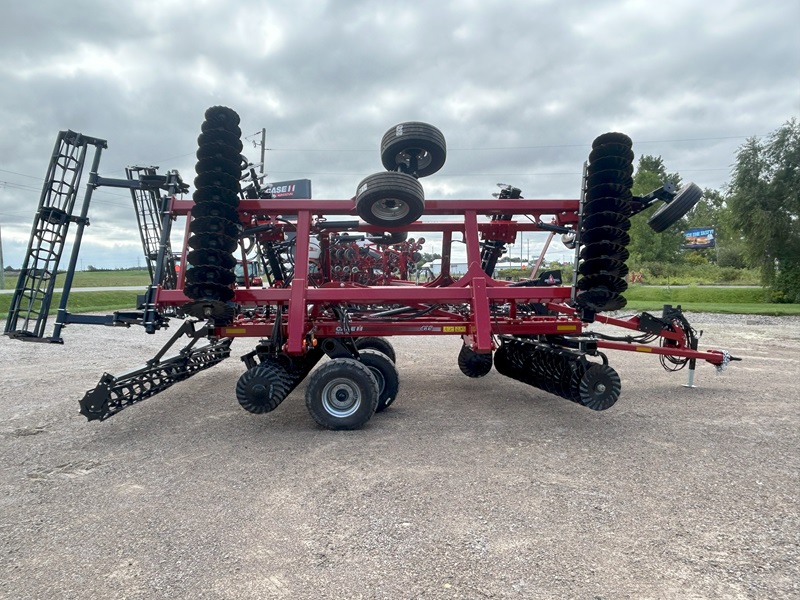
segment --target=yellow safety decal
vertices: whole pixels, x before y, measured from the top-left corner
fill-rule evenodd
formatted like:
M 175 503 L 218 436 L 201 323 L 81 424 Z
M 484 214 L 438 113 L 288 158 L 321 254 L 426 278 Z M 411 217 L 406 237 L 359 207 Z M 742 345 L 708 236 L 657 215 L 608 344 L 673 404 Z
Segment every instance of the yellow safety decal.
M 225 334 L 242 334 L 246 333 L 246 329 L 244 328 L 225 328 L 224 330 Z
M 441 330 L 445 333 L 466 333 L 467 327 L 463 325 L 457 326 L 443 326 Z
M 577 330 L 577 326 L 573 325 L 560 325 L 558 326 L 557 327 L 557 331 L 573 331 Z
M 646 347 L 638 347 L 637 346 L 636 351 L 641 352 L 645 352 L 650 353 L 652 352 L 652 348 Z

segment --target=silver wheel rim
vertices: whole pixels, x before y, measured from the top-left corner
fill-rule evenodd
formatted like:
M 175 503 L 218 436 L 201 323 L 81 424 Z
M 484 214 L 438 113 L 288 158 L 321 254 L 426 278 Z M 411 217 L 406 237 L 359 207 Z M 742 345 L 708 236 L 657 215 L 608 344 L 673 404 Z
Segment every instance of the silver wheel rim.
M 345 378 L 336 378 L 326 384 L 322 391 L 322 405 L 325 411 L 332 416 L 338 418 L 345 418 L 352 415 L 360 408 L 361 402 L 361 393 L 359 388 L 352 380 Z
M 374 216 L 383 220 L 392 221 L 401 219 L 408 215 L 410 211 L 409 205 L 405 201 L 393 198 L 386 198 L 378 201 L 373 204 L 370 209 Z

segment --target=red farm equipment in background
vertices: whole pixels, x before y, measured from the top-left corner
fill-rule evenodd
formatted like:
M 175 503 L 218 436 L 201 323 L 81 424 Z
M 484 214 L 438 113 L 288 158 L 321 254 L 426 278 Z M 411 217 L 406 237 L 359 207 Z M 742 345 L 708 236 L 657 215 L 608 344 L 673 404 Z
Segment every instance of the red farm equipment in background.
M 657 201 L 665 202 L 649 219 L 650 227 L 661 232 L 682 216 L 702 197 L 694 183 L 677 190 L 668 184 L 643 197 L 632 196 L 632 141 L 622 133 L 607 133 L 594 140 L 584 172 L 579 198 L 559 200 L 524 199 L 519 189 L 504 185 L 496 198 L 484 200 L 426 200 L 420 179 L 439 171 L 446 161 L 446 139 L 436 127 L 420 122 L 402 123 L 386 131 L 379 153 L 385 170 L 363 178 L 351 200 L 314 200 L 287 192 L 274 195 L 243 155 L 238 115 L 226 106 L 207 110 L 198 141 L 195 186 L 191 201 L 180 198 L 190 190 L 176 170 L 160 176 L 155 167 L 130 167 L 122 180 L 99 177 L 98 166 L 106 141 L 69 131 L 59 133 L 4 332 L 17 340 L 62 343 L 61 330 L 70 324 L 139 325 L 151 334 L 176 320 L 181 324 L 166 345 L 147 363 L 117 377 L 107 373 L 80 401 L 81 414 L 100 421 L 229 357 L 233 338 L 255 338 L 255 348 L 241 357 L 246 368 L 235 386 L 236 399 L 250 413 L 272 412 L 307 376 L 306 405 L 315 422 L 332 429 L 356 429 L 396 400 L 399 379 L 394 351 L 387 337 L 399 335 L 458 336 L 464 341 L 456 361 L 464 375 L 480 379 L 494 369 L 499 373 L 595 410 L 611 408 L 621 393 L 620 377 L 608 363 L 606 349 L 657 354 L 668 371 L 689 365 L 691 385 L 696 359 L 723 369 L 732 358 L 726 351 L 698 349 L 698 336 L 679 308 L 665 306 L 660 316 L 643 313 L 623 320 L 603 314 L 625 307 L 630 218 Z M 93 190 L 102 186 L 127 188 L 131 192 L 151 281 L 136 309 L 101 316 L 72 314 L 66 309 Z M 494 279 L 497 262 L 520 233 L 534 231 L 560 237 L 575 252 L 572 284 L 563 286 L 558 270 L 515 282 Z M 409 237 L 409 233 L 442 236 L 442 272 L 421 283 L 417 271 L 426 239 Z M 46 333 L 56 274 L 71 225 L 75 229 L 63 292 L 51 334 Z M 453 241 L 465 242 L 468 269 L 458 280 L 450 274 Z M 184 248 L 174 255 L 169 235 L 180 218 L 185 222 Z M 82 203 L 75 207 L 88 150 L 95 150 Z M 596 320 L 628 331 L 614 336 L 586 330 Z M 168 350 L 185 336 L 189 343 L 169 357 Z

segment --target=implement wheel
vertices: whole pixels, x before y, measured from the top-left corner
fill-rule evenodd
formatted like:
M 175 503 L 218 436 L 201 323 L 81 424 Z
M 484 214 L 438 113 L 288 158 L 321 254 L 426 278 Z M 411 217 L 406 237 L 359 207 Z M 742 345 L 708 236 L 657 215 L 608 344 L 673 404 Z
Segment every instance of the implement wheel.
M 393 228 L 409 225 L 418 219 L 424 212 L 424 194 L 421 184 L 412 175 L 398 172 L 382 172 L 368 176 L 359 183 L 355 202 L 357 212 L 362 219 L 372 225 Z
M 700 187 L 693 183 L 689 183 L 669 202 L 663 205 L 651 215 L 648 221 L 648 225 L 656 232 L 663 232 L 687 213 L 702 197 L 703 193 Z
M 367 336 L 358 338 L 355 342 L 355 345 L 358 350 L 367 349 L 377 350 L 385 355 L 394 363 L 396 363 L 396 353 L 391 343 L 386 338 Z
M 376 408 L 376 412 L 381 412 L 394 402 L 397 396 L 399 388 L 399 373 L 393 361 L 385 354 L 376 350 L 370 349 L 359 350 L 359 361 L 370 369 L 378 385 L 378 404 Z
M 379 389 L 375 378 L 369 368 L 356 360 L 347 358 L 338 358 L 327 362 L 311 374 L 306 391 L 306 402 L 307 408 L 313 419 L 321 426 L 334 430 L 349 430 L 361 428 L 375 413 L 378 403 Z
M 388 171 L 401 171 L 419 177 L 431 175 L 441 169 L 445 162 L 446 156 L 446 145 L 444 136 L 439 129 L 426 123 L 418 122 L 409 122 L 396 125 L 387 131 L 382 138 L 381 147 L 381 159 L 384 166 Z

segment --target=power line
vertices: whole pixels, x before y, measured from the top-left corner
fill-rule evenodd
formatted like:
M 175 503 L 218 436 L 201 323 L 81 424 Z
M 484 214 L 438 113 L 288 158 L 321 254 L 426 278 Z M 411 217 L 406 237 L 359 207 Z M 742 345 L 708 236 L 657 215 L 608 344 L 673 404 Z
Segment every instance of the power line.
M 486 151 L 509 150 L 542 149 L 571 148 L 587 148 L 586 142 L 579 144 L 556 144 L 524 146 L 482 147 L 448 147 L 448 152 L 453 151 Z M 726 136 L 699 138 L 692 138 L 674 139 L 635 141 L 634 145 L 641 144 L 716 141 L 734 139 L 748 139 L 752 137 L 766 137 L 763 135 L 757 135 L 753 136 Z M 374 152 L 376 148 L 326 148 L 322 149 L 316 148 L 267 148 L 268 151 L 303 152 Z

